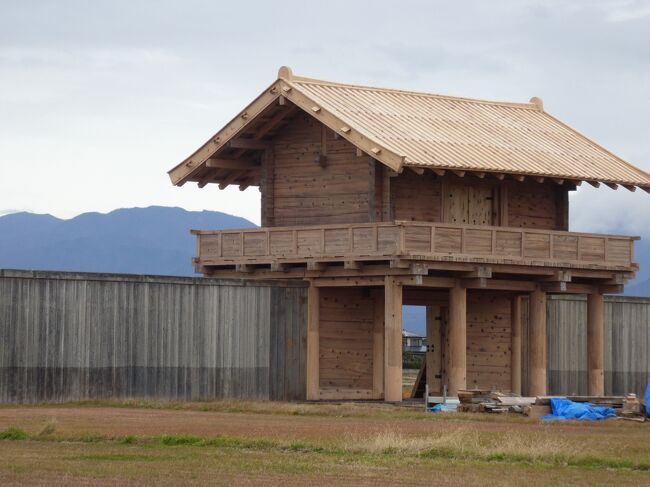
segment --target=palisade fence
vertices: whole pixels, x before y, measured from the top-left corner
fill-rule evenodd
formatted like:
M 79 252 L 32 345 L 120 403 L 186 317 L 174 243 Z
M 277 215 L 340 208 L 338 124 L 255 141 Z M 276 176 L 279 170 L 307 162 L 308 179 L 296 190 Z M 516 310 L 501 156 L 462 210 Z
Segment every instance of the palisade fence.
M 0 270 L 0 403 L 26 403 L 113 398 L 141 398 L 183 400 L 231 398 L 286 400 L 301 400 L 305 398 L 306 318 L 306 281 L 268 281 Z M 605 302 L 605 394 L 643 393 L 650 375 L 650 298 L 607 296 Z M 548 298 L 548 392 L 555 394 L 586 394 L 586 297 L 555 295 Z M 523 339 L 523 386 L 526 391 L 526 343 Z M 524 315 L 524 339 L 528 332 Z
M 229 398 L 281 399 L 285 400 L 304 399 L 305 387 L 306 307 L 306 283 L 299 281 L 269 282 L 172 277 L 0 270 L 0 403 L 25 403 L 112 398 L 153 398 L 179 400 Z
M 604 305 L 605 349 L 604 363 L 605 369 L 605 395 L 620 395 L 632 392 L 643 398 L 650 375 L 650 298 L 615 296 L 606 296 Z M 586 297 L 577 295 L 556 295 L 548 297 L 547 306 L 548 390 L 557 394 L 587 394 L 587 326 L 586 322 L 587 308 Z

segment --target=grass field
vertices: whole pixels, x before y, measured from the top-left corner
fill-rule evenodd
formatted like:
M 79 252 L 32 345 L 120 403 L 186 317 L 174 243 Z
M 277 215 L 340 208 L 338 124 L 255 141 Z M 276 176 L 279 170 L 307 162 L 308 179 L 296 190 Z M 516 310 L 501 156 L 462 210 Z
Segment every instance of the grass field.
M 47 406 L 0 407 L 0 485 L 305 485 L 579 485 L 650 485 L 650 425 L 617 421 L 595 424 L 554 423 L 544 424 L 520 417 L 441 413 L 437 414 L 380 404 L 295 404 L 256 402 L 162 403 L 150 402 L 97 402 Z

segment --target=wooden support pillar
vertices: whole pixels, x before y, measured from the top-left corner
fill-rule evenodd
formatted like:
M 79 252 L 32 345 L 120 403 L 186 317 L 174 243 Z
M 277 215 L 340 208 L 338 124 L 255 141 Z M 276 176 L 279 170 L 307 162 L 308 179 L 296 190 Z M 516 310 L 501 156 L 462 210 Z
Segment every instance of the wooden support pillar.
M 530 293 L 529 304 L 529 345 L 528 352 L 529 356 L 528 377 L 528 396 L 543 396 L 547 394 L 547 369 L 546 324 L 546 293 L 539 288 Z
M 320 400 L 320 368 L 319 359 L 320 349 L 319 336 L 320 293 L 320 289 L 311 282 L 308 291 L 307 307 L 308 307 L 307 339 L 306 376 L 306 400 Z
M 373 391 L 372 395 L 373 399 L 382 399 L 384 396 L 384 344 L 385 324 L 384 295 L 380 292 L 376 292 L 374 306 L 373 347 Z
M 402 400 L 402 288 L 398 280 L 390 276 L 386 276 L 384 289 L 385 327 L 384 342 L 385 346 L 384 359 L 384 400 L 394 402 Z
M 602 293 L 593 293 L 588 295 L 587 304 L 587 335 L 588 377 L 588 395 L 593 396 L 601 396 L 605 394 L 604 385 L 604 302 Z
M 516 394 L 521 395 L 522 348 L 522 344 L 521 340 L 522 334 L 521 309 L 521 296 L 514 295 L 511 301 L 511 391 Z
M 456 396 L 459 390 L 466 388 L 466 364 L 467 360 L 466 345 L 466 310 L 467 296 L 466 289 L 457 285 L 449 289 L 449 311 L 448 334 L 449 349 L 448 360 L 448 392 L 449 396 Z

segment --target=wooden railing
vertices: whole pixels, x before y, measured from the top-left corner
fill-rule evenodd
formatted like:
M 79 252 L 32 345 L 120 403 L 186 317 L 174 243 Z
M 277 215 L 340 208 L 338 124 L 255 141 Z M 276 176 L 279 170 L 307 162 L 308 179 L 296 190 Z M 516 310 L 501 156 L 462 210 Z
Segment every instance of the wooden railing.
M 392 259 L 397 258 L 413 258 L 431 260 L 507 263 L 561 267 L 576 267 L 631 270 L 635 268 L 633 252 L 635 237 L 504 227 L 476 226 L 421 222 L 399 222 L 393 222 L 268 228 L 212 231 L 198 230 L 193 231 L 197 236 L 197 264 L 207 266 L 224 266 L 242 263 L 303 262 L 307 261 Z

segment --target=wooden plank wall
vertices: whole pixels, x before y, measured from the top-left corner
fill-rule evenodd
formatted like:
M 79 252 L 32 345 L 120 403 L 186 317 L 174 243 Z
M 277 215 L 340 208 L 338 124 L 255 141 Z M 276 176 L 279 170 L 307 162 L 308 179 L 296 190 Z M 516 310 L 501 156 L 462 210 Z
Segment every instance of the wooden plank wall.
M 441 221 L 441 188 L 440 179 L 430 172 L 418 175 L 411 171 L 405 171 L 398 176 L 390 178 L 390 190 L 391 210 L 394 220 L 437 222 Z
M 493 293 L 482 291 L 469 291 L 467 302 L 467 388 L 495 388 L 501 390 L 511 390 L 511 335 L 510 296 L 505 293 Z
M 339 397 L 371 398 L 373 385 L 373 333 L 375 313 L 375 300 L 368 289 L 356 288 L 321 288 L 320 315 L 320 387 L 322 396 L 336 391 Z
M 391 220 L 396 220 L 459 223 L 466 223 L 480 225 L 502 225 L 516 227 L 561 230 L 568 230 L 568 189 L 551 183 L 481 180 L 474 178 L 460 178 L 453 176 L 436 177 L 433 173 L 427 172 L 420 176 L 411 171 L 405 171 L 398 176 L 389 178 L 390 188 L 390 204 Z M 507 211 L 507 215 L 500 214 Z
M 265 226 L 285 226 L 311 224 L 370 222 L 376 213 L 375 206 L 370 204 L 370 200 L 375 198 L 375 180 L 373 160 L 368 155 L 357 156 L 356 148 L 344 139 L 335 136 L 334 132 L 327 130 L 324 153 L 322 141 L 322 124 L 309 115 L 300 112 L 273 141 L 273 196 L 272 215 L 266 215 Z M 325 156 L 324 163 L 319 163 L 320 154 Z
M 622 394 L 632 392 L 642 395 L 650 378 L 650 298 L 637 298 L 618 296 L 605 296 L 605 394 Z M 552 394 L 587 394 L 586 347 L 586 298 L 582 296 L 556 296 L 549 297 L 547 307 L 548 319 L 547 323 L 548 329 L 547 347 L 548 351 L 548 387 Z
M 519 182 L 507 181 L 507 205 L 507 218 L 508 226 L 556 230 L 568 230 L 568 208 L 567 189 L 559 187 L 554 183 Z
M 262 283 L 251 281 L 59 273 L 0 271 L 0 403 L 25 403 L 110 398 L 206 399 L 223 398 L 304 399 L 305 303 L 306 290 L 303 283 Z

